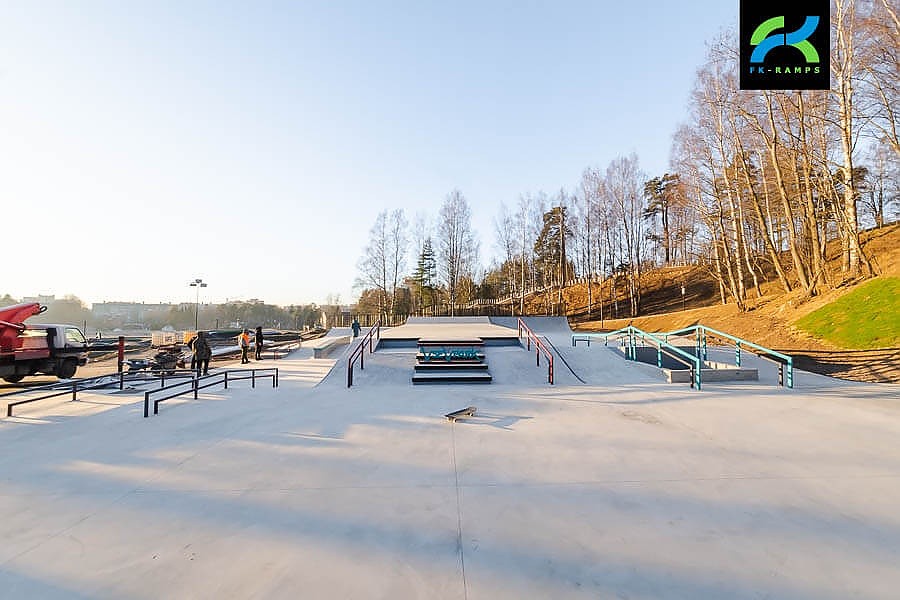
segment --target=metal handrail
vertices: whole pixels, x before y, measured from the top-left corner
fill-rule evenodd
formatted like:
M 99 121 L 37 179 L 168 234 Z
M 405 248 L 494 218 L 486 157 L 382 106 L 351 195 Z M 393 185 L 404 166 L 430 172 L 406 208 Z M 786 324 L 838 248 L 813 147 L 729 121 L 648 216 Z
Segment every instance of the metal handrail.
M 689 327 L 664 334 L 667 340 L 669 336 L 682 336 L 686 334 L 695 333 L 698 353 L 702 352 L 703 358 L 707 358 L 707 335 L 710 334 L 721 339 L 735 343 L 735 366 L 741 366 L 741 349 L 749 347 L 758 351 L 753 353 L 763 359 L 778 364 L 778 384 L 793 389 L 793 358 L 790 356 L 727 333 L 702 325 L 694 325 Z
M 664 353 L 678 362 L 687 366 L 691 372 L 691 387 L 700 390 L 702 386 L 702 362 L 699 356 L 694 356 L 668 343 L 668 341 L 630 325 L 618 330 L 604 334 L 573 334 L 571 339 L 574 347 L 577 341 L 585 341 L 589 343 L 591 338 L 603 338 L 606 346 L 610 337 L 615 336 L 622 338 L 627 337 L 628 343 L 626 347 L 626 360 L 636 360 L 636 342 L 639 337 L 645 344 L 648 339 L 657 347 L 657 367 L 662 369 L 662 354 Z
M 536 366 L 540 366 L 540 353 L 543 352 L 547 358 L 548 364 L 548 383 L 554 384 L 554 358 L 552 353 L 546 347 L 541 340 L 524 322 L 520 316 L 518 319 L 518 337 L 521 341 L 522 331 L 526 332 L 526 348 L 529 352 L 531 348 L 531 340 L 534 340 L 536 351 Z
M 7 417 L 13 417 L 13 407 L 20 405 L 64 395 L 71 393 L 73 401 L 77 400 L 78 391 L 108 387 L 115 384 L 113 377 L 118 374 L 110 374 L 88 378 L 37 386 L 0 395 L 0 399 L 12 396 L 32 393 L 43 390 L 51 390 L 55 392 L 8 403 L 7 408 Z
M 193 392 L 194 399 L 197 399 L 199 390 L 222 384 L 227 390 L 229 381 L 252 380 L 252 388 L 255 388 L 256 379 L 272 378 L 272 387 L 277 388 L 279 381 L 278 368 L 265 368 L 263 369 L 248 369 L 226 370 L 194 378 L 189 381 L 185 381 L 145 392 L 144 397 L 144 418 L 149 417 L 149 405 L 151 396 L 166 391 L 189 385 L 188 388 L 156 399 L 153 404 L 154 408 L 153 413 L 158 415 L 158 407 L 161 402 L 189 393 Z M 259 371 L 271 373 L 258 375 Z
M 364 370 L 364 353 L 366 342 L 368 342 L 369 348 L 369 353 L 373 353 L 377 348 L 377 344 L 373 344 L 373 340 L 376 335 L 380 343 L 380 336 L 381 320 L 379 319 L 366 334 L 361 340 L 359 344 L 354 348 L 348 358 L 347 369 L 347 387 L 351 387 L 353 383 L 353 366 L 358 357 L 361 370 Z
M 657 367 L 662 369 L 662 354 L 664 353 L 678 362 L 687 366 L 691 371 L 691 387 L 700 390 L 702 386 L 702 361 L 698 356 L 694 356 L 674 346 L 652 334 L 648 333 L 633 327 L 635 333 L 640 335 L 643 342 L 649 340 L 656 343 L 657 349 Z M 635 360 L 635 350 L 632 346 L 632 360 Z

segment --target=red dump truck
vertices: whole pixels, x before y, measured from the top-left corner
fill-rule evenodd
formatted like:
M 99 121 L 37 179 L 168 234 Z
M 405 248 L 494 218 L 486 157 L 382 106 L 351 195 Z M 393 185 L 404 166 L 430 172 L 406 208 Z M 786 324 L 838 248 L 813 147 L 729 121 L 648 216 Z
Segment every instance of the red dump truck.
M 23 303 L 0 309 L 0 378 L 13 383 L 21 381 L 24 377 L 41 373 L 51 375 L 66 379 L 73 377 L 78 367 L 86 364 L 88 357 L 88 343 L 80 329 L 72 325 L 50 324 L 25 325 L 24 321 L 30 317 L 44 312 L 47 308 L 37 303 Z

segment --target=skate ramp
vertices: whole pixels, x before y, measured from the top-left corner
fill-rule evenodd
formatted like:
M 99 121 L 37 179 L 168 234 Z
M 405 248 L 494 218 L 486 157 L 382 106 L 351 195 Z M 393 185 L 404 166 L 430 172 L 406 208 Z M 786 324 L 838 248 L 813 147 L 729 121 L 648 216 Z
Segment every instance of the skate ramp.
M 472 316 L 470 317 L 459 316 L 455 317 L 407 317 L 406 325 L 449 324 L 491 324 L 490 317 L 484 316 Z
M 387 347 L 391 346 L 391 342 L 403 343 L 416 341 L 421 338 L 441 339 L 445 340 L 479 338 L 487 342 L 492 340 L 498 342 L 515 343 L 517 336 L 517 331 L 515 327 L 511 328 L 491 323 L 488 317 L 417 317 L 408 319 L 405 325 L 389 328 L 382 328 L 381 333 L 382 344 Z
M 566 317 L 539 316 L 537 317 L 522 317 L 522 321 L 533 331 L 538 334 L 553 332 L 564 332 L 568 334 L 572 332 L 571 328 Z M 514 329 L 518 329 L 518 317 L 489 317 L 491 323 L 502 326 Z

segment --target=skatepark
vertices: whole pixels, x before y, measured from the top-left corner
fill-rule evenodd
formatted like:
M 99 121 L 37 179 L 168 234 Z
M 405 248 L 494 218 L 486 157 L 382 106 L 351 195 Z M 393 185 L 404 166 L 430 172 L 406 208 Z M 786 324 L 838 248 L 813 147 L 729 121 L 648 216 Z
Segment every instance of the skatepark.
M 251 365 L 279 370 L 278 387 L 240 382 L 170 399 L 144 419 L 142 385 L 87 391 L 17 407 L 15 416 L 0 419 L 0 590 L 10 598 L 747 598 L 894 598 L 900 581 L 900 385 L 850 383 L 796 370 L 790 388 L 780 385 L 773 364 L 745 353 L 741 366 L 758 369 L 758 381 L 704 381 L 701 389 L 667 381 L 655 365 L 626 359 L 614 343 L 573 344 L 571 329 L 562 318 L 528 318 L 523 321 L 553 357 L 553 383 L 549 384 L 547 359 L 523 340 L 515 318 L 412 319 L 404 326 L 381 330 L 371 352 L 342 330 L 281 358 Z M 422 339 L 484 341 L 474 352 L 486 362 L 491 383 L 412 383 Z M 472 405 L 476 414 L 452 423 L 443 415 Z M 348 357 L 362 353 L 365 368 L 356 365 L 348 388 Z M 725 363 L 733 351 L 710 348 Z

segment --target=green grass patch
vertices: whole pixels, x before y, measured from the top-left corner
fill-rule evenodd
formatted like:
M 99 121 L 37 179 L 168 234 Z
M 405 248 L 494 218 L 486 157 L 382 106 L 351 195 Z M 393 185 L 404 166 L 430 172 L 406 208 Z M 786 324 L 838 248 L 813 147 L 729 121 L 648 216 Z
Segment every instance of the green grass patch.
M 866 349 L 900 346 L 900 277 L 876 278 L 837 300 L 813 312 L 797 321 L 796 325 L 808 333 L 846 349 Z

